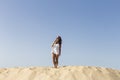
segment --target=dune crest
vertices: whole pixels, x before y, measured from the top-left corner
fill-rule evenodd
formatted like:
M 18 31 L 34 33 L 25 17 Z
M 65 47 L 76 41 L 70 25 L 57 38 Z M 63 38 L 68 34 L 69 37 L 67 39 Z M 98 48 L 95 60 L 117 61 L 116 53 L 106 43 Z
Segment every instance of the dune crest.
M 63 66 L 65 67 L 60 67 L 56 69 L 51 67 L 35 67 L 19 68 L 4 68 L 0 69 L 0 80 L 120 80 L 120 70 L 116 70 L 108 68 L 97 67 L 87 66 Z

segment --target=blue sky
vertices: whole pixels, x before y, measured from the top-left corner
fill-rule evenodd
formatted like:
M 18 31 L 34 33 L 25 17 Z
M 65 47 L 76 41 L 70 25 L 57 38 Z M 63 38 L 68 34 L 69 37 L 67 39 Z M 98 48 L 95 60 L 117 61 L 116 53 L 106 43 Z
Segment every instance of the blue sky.
M 29 66 L 52 66 L 51 49 L 51 45 L 57 35 L 61 35 L 62 39 L 63 39 L 62 50 L 62 54 L 60 57 L 60 66 L 68 65 L 93 66 L 108 67 L 113 68 L 120 69 L 120 63 L 119 65 L 120 57 L 120 4 L 119 6 L 120 2 L 119 0 L 1 0 L 0 3 L 0 67 L 6 67 Z

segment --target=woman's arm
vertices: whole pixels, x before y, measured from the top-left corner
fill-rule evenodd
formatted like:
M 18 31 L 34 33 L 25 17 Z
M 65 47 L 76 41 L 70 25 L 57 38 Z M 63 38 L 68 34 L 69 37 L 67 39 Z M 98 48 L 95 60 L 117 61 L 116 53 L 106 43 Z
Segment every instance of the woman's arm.
M 54 40 L 53 44 L 52 42 L 52 48 L 53 46 L 56 42 L 56 40 Z
M 52 48 L 55 43 L 55 40 L 52 44 Z
M 61 55 L 61 44 L 59 44 L 59 55 Z
M 53 48 L 54 43 L 53 41 L 51 48 L 52 46 Z

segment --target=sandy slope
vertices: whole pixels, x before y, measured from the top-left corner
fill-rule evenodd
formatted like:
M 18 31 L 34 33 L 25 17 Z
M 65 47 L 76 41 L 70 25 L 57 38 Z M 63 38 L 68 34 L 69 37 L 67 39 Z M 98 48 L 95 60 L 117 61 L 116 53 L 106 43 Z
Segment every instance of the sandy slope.
M 55 68 L 47 67 L 35 67 L 19 68 L 4 68 L 0 69 L 0 80 L 120 80 L 120 70 L 116 70 L 108 68 L 95 67 L 85 66 L 68 66 L 64 67 L 60 67 L 56 69 Z

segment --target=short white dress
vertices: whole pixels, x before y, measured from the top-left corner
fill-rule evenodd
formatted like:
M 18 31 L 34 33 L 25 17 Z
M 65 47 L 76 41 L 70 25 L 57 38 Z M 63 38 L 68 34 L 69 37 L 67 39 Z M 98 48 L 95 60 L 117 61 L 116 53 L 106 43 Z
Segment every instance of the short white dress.
M 52 53 L 57 54 L 59 54 L 59 44 L 53 44 L 52 51 Z

